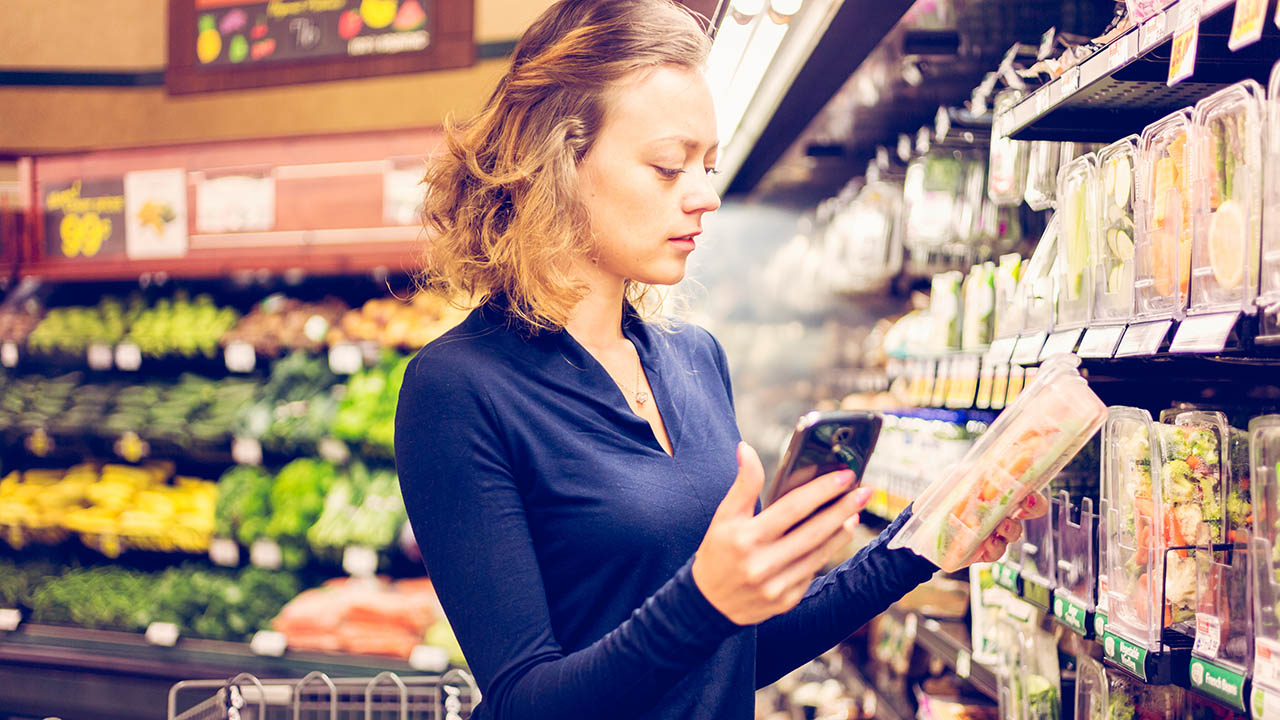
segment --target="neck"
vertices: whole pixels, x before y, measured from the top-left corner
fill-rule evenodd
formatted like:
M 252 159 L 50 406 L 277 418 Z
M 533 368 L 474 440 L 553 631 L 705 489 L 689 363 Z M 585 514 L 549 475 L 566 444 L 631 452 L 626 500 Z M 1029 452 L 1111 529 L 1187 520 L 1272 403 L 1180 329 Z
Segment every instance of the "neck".
M 594 265 L 586 264 L 583 275 L 589 289 L 588 294 L 575 306 L 565 326 L 566 331 L 580 344 L 589 349 L 607 349 L 615 346 L 624 339 L 621 329 L 623 304 L 625 300 L 624 280 L 601 271 Z

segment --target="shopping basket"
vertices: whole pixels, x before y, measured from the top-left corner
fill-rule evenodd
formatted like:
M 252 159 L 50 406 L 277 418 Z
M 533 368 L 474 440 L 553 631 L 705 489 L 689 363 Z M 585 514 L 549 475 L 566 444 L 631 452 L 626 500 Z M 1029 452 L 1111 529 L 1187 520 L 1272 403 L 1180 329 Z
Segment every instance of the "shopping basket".
M 193 680 L 178 682 L 169 691 L 167 720 L 466 720 L 480 698 L 480 692 L 471 676 L 461 670 L 452 670 L 442 675 L 402 678 L 395 673 L 385 672 L 371 678 L 331 678 L 322 672 L 313 672 L 300 679 L 260 680 L 247 672 L 226 680 Z

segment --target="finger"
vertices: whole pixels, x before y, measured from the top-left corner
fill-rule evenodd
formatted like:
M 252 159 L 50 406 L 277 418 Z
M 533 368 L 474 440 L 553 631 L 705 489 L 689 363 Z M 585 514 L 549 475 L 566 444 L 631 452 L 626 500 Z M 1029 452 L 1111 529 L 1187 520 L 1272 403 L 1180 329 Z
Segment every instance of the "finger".
M 789 492 L 766 509 L 759 515 L 761 537 L 767 540 L 781 537 L 824 504 L 849 491 L 855 478 L 855 473 L 851 470 L 843 470 L 823 475 Z
M 758 455 L 748 443 L 740 442 L 737 449 L 738 474 L 717 509 L 713 520 L 725 516 L 745 516 L 749 517 L 753 514 L 763 486 L 764 470 Z
M 787 591 L 798 586 L 806 588 L 811 584 L 816 574 L 822 569 L 833 554 L 848 544 L 853 534 L 843 524 L 814 549 L 782 568 L 764 587 L 765 595 L 787 596 Z
M 769 547 L 764 555 L 763 576 L 768 576 L 781 572 L 799 562 L 829 541 L 832 536 L 842 531 L 851 533 L 857 522 L 858 513 L 865 507 L 872 493 L 871 488 L 860 488 L 802 523 L 780 538 Z
M 1005 553 L 1008 543 L 998 538 L 993 536 L 984 541 L 966 563 L 966 565 L 978 562 L 994 562 L 1002 557 Z
M 1022 523 L 1007 517 L 998 524 L 992 535 L 1008 543 L 1014 542 L 1022 536 Z
M 1047 514 L 1050 508 L 1050 503 L 1039 493 L 1030 493 L 1022 502 L 1010 515 L 1011 518 L 1020 520 L 1027 519 L 1033 519 L 1041 517 Z

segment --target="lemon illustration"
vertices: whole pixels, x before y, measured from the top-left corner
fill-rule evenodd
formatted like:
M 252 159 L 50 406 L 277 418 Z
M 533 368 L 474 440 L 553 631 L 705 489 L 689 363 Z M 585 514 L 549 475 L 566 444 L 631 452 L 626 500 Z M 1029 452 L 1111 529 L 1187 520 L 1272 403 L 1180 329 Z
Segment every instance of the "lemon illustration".
M 222 40 L 220 35 L 216 29 L 211 28 L 201 32 L 197 39 L 197 56 L 201 63 L 207 64 L 216 60 L 221 51 L 222 45 Z
M 59 227 L 59 232 L 62 252 L 65 257 L 76 257 L 81 251 L 83 244 L 82 222 L 79 214 L 69 213 L 63 217 Z
M 391 24 L 395 18 L 398 4 L 396 0 L 361 0 L 360 14 L 366 25 L 371 28 L 376 29 L 384 28 Z
M 103 219 L 96 213 L 87 213 L 82 220 L 82 253 L 89 258 L 96 255 L 111 232 L 111 222 L 109 218 Z

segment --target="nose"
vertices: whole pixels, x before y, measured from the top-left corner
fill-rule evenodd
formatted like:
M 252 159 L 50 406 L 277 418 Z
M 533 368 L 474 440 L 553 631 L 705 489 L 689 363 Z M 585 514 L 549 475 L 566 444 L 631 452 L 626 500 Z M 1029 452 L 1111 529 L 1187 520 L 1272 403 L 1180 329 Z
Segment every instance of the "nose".
M 684 212 L 688 214 L 712 212 L 719 208 L 721 204 L 721 200 L 712 183 L 712 176 L 707 173 L 690 173 L 692 183 L 682 202 Z

